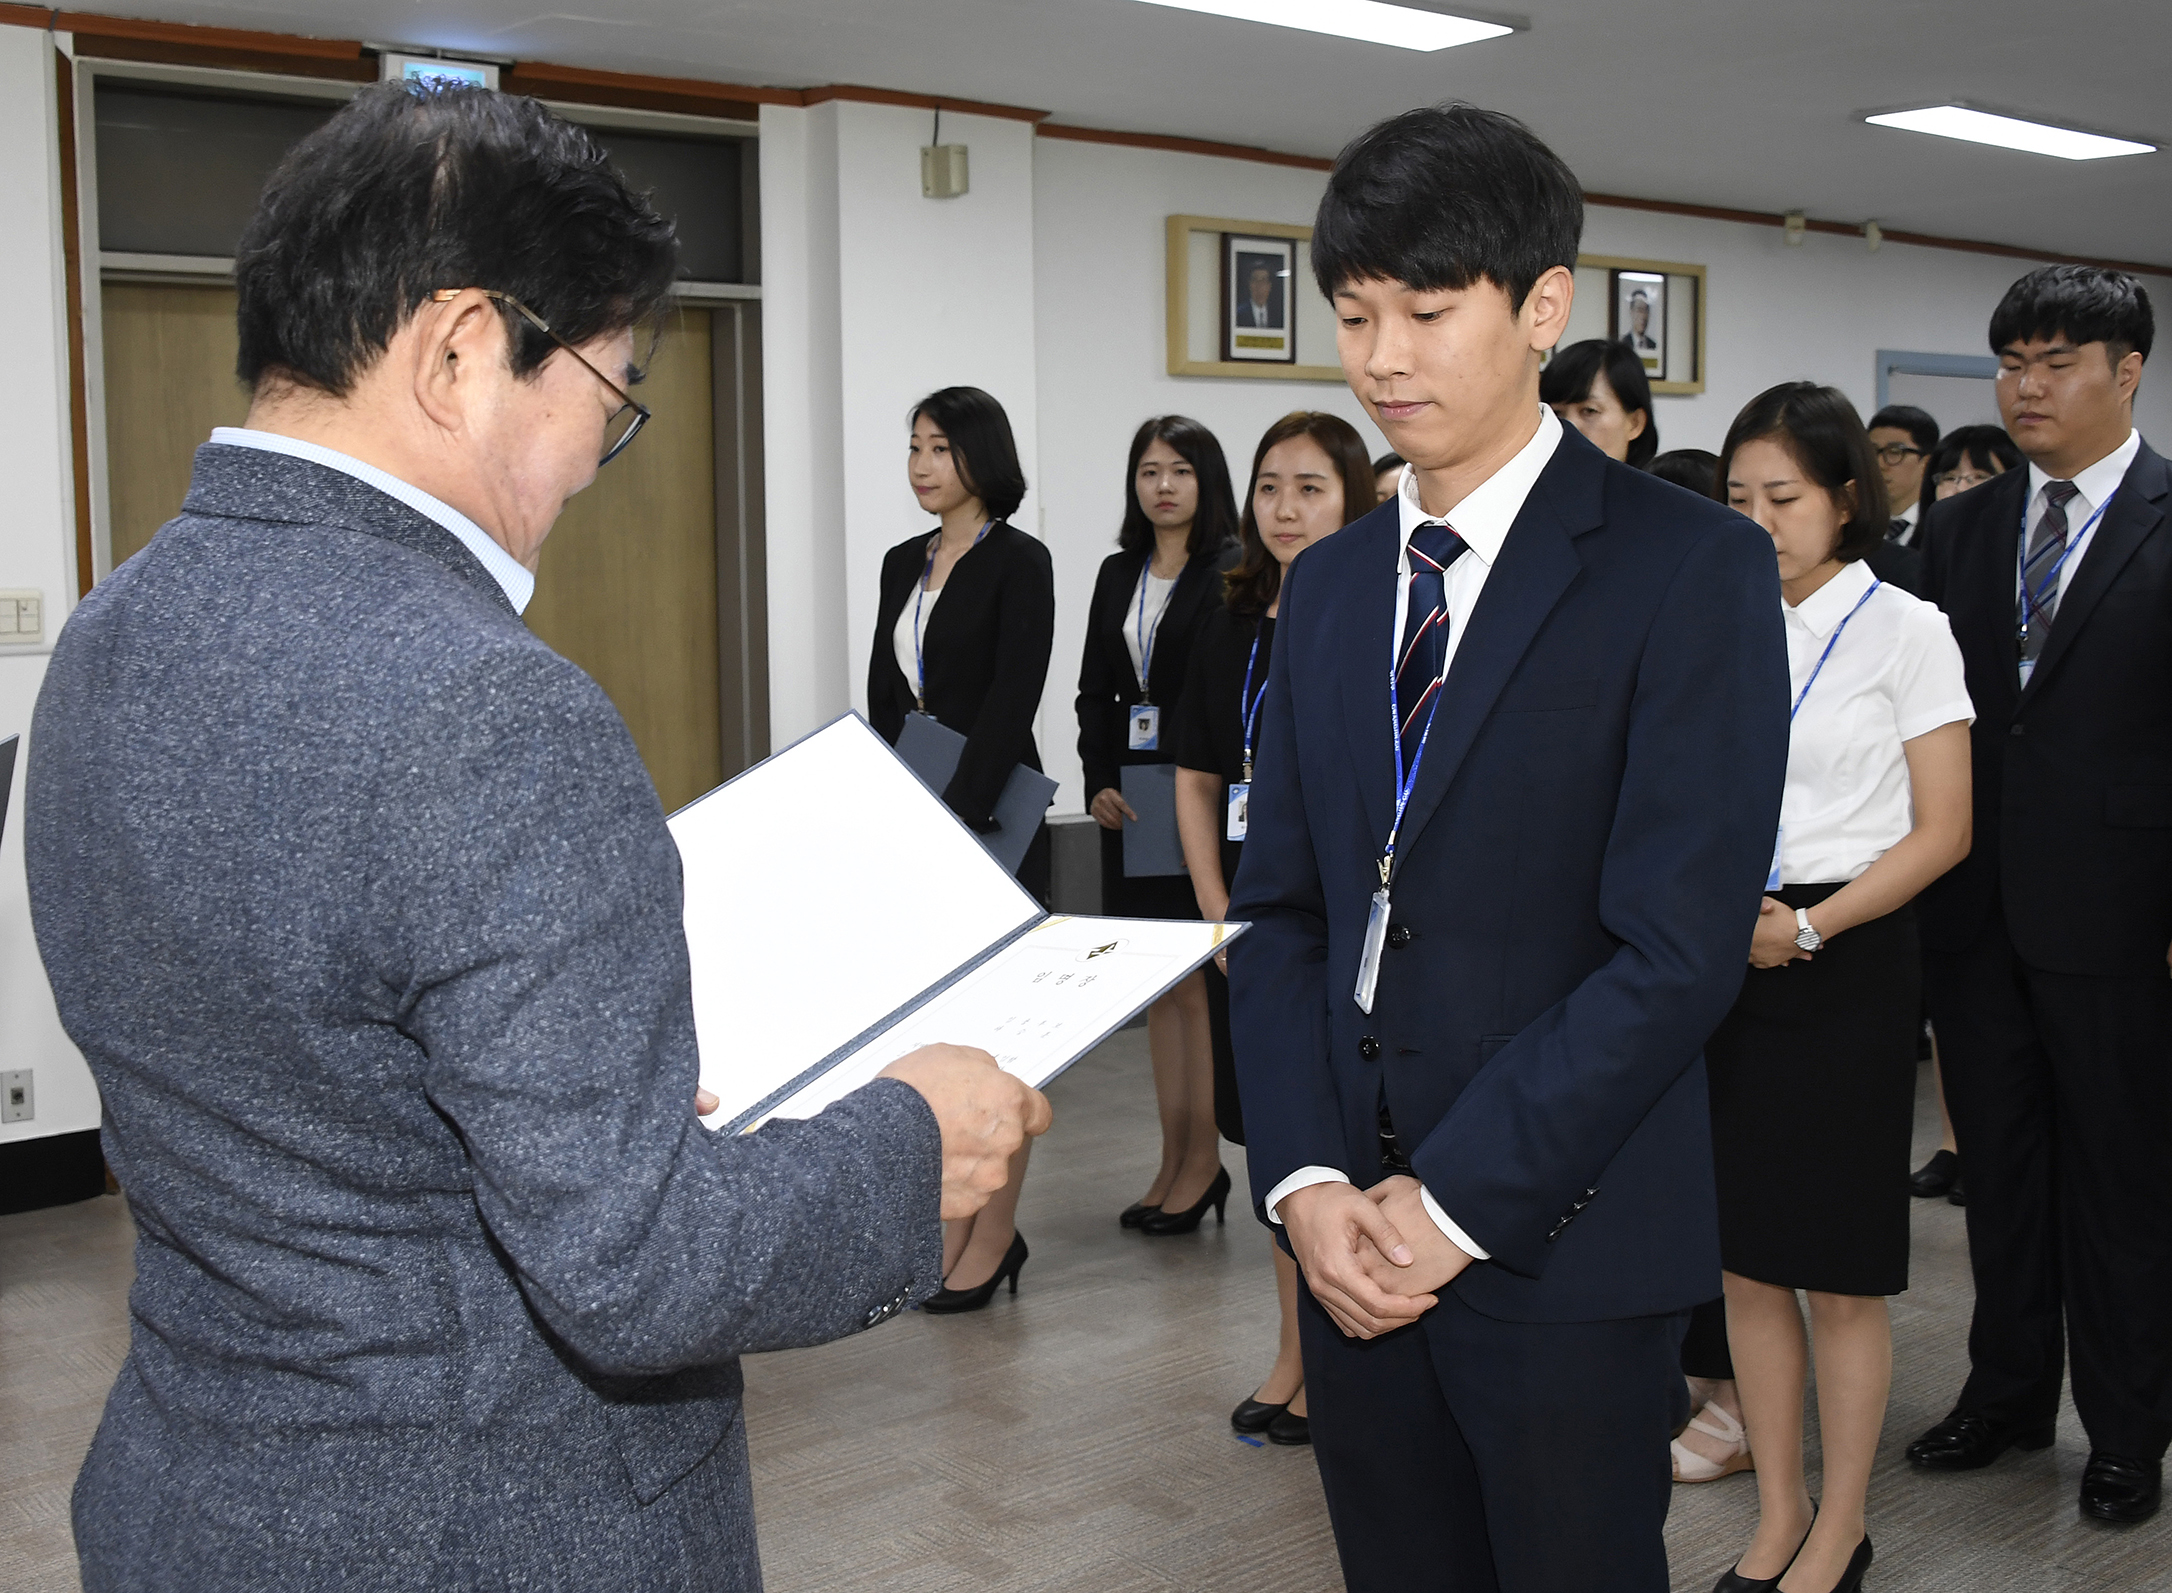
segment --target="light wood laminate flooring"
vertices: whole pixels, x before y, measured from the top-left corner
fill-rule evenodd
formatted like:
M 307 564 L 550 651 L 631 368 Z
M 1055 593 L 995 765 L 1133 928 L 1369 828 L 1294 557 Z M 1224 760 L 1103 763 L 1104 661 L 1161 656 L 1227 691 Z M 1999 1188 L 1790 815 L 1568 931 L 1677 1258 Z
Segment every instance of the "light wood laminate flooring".
M 913 1313 L 873 1333 L 819 1349 L 750 1358 L 747 1401 L 764 1563 L 771 1593 L 991 1590 L 995 1593 L 1323 1593 L 1341 1586 L 1311 1453 L 1238 1442 L 1225 1417 L 1269 1366 L 1276 1338 L 1267 1238 L 1243 1209 L 1189 1237 L 1155 1240 L 1118 1230 L 1116 1213 L 1146 1189 L 1159 1153 L 1142 1029 L 1121 1033 L 1052 1087 L 1057 1126 L 1036 1151 L 1019 1219 L 1033 1252 L 1019 1292 L 974 1315 L 941 1319 Z M 2172 1513 L 2126 1531 L 2084 1523 L 2074 1505 L 2087 1444 L 2068 1406 L 2054 1448 L 1960 1476 L 1920 1476 L 1904 1464 L 1904 1445 L 1946 1409 L 1962 1375 L 1969 1295 L 1961 1212 L 1942 1201 L 1915 1201 L 1912 1290 L 1894 1302 L 1897 1373 L 1871 1506 L 1877 1559 L 1867 1586 L 1884 1593 L 2172 1593 Z M 0 1593 L 75 1593 L 67 1494 L 124 1349 L 132 1231 L 120 1199 L 0 1219 Z M 1703 1593 L 1745 1545 L 1756 1511 L 1754 1477 L 1675 1489 L 1668 1533 L 1676 1589 Z M 1920 1078 L 1918 1152 L 1936 1142 L 1929 1069 Z M 1224 1148 L 1243 1203 L 1242 1151 Z

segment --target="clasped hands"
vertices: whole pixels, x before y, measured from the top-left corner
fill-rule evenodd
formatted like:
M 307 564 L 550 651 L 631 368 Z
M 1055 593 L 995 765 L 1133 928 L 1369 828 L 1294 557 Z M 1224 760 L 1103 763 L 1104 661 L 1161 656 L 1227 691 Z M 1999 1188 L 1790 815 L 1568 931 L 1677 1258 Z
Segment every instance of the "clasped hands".
M 1311 1292 L 1347 1336 L 1367 1340 L 1415 1321 L 1438 1302 L 1438 1293 L 1475 1259 L 1449 1240 L 1424 1208 L 1419 1180 L 1398 1174 L 1362 1192 L 1349 1183 L 1329 1182 L 1306 1186 L 1284 1197 L 1277 1210 Z

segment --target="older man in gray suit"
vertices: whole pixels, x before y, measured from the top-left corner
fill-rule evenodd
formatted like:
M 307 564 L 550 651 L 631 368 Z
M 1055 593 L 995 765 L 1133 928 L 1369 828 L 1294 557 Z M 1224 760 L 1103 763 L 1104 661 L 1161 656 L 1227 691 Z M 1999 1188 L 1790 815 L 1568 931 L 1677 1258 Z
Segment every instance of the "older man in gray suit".
M 271 181 L 238 258 L 241 374 L 255 385 L 249 422 L 201 448 L 182 515 L 81 603 L 54 652 L 34 727 L 27 821 L 35 925 L 62 1014 L 104 1092 L 106 1145 L 140 1228 L 131 1346 L 75 1492 L 75 1531 L 87 1590 L 755 1589 L 759 1584 L 736 1356 L 832 1339 L 881 1322 L 939 1284 L 942 1218 L 977 1210 L 1048 1106 L 977 1052 L 930 1047 L 815 1119 L 720 1139 L 693 1120 L 697 1065 L 676 853 L 650 782 L 610 702 L 520 624 L 539 550 L 559 510 L 636 427 L 632 329 L 659 307 L 675 269 L 672 234 L 588 140 L 525 99 L 388 86 L 367 91 L 291 154 Z

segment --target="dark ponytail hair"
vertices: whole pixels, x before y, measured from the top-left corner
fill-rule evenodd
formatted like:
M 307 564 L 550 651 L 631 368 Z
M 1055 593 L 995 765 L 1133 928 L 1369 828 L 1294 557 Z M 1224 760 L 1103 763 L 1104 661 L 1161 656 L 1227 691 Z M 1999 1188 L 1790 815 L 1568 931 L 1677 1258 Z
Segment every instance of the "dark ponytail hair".
M 1126 552 L 1151 551 L 1155 544 L 1155 527 L 1138 502 L 1137 475 L 1145 451 L 1157 439 L 1166 443 L 1192 467 L 1198 486 L 1198 503 L 1187 547 L 1189 559 L 1214 554 L 1237 538 L 1238 518 L 1224 451 L 1213 433 L 1192 418 L 1174 414 L 1148 418 L 1137 431 L 1130 446 L 1125 479 L 1125 510 L 1118 536 L 1119 547 Z
M 1891 522 L 1883 480 L 1867 431 L 1850 400 L 1836 388 L 1802 381 L 1779 384 L 1758 395 L 1738 414 L 1725 439 L 1712 493 L 1721 502 L 1727 501 L 1727 482 L 1737 450 L 1751 442 L 1768 439 L 1780 444 L 1809 479 L 1829 495 L 1837 508 L 1846 509 L 1852 488 L 1853 506 L 1831 554 L 1843 562 L 1860 560 L 1882 543 Z

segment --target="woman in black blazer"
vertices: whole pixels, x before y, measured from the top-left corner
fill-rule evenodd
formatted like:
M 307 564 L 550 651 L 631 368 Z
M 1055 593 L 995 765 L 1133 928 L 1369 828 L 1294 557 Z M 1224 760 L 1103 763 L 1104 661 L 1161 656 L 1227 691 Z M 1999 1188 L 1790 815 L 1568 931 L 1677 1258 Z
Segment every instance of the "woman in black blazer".
M 1258 715 L 1271 662 L 1283 571 L 1304 549 L 1372 510 L 1376 503 L 1376 467 L 1368 462 L 1362 438 L 1348 422 L 1330 413 L 1298 411 L 1273 423 L 1257 445 L 1242 523 L 1240 560 L 1224 579 L 1225 600 L 1210 605 L 1193 646 L 1181 707 L 1182 730 L 1176 749 L 1178 818 L 1192 887 L 1202 916 L 1225 918 L 1249 816 L 1245 804 L 1255 756 Z M 1273 1245 L 1282 1323 L 1278 1356 L 1267 1376 L 1230 1415 L 1240 1433 L 1262 1433 L 1280 1445 L 1309 1443 L 1309 1423 L 1298 1340 L 1297 1264 Z M 1222 966 L 1204 968 L 1213 1042 L 1215 1115 L 1223 1135 L 1240 1146 L 1245 1140 L 1230 1037 L 1227 978 Z
M 1203 614 L 1221 598 L 1220 570 L 1234 559 L 1237 517 L 1223 450 L 1209 430 L 1183 416 L 1162 416 L 1143 423 L 1131 443 L 1119 549 L 1102 563 L 1089 609 L 1077 702 L 1080 750 L 1090 811 L 1101 827 L 1102 911 L 1113 916 L 1196 919 L 1199 911 L 1187 875 L 1126 877 L 1123 864 L 1123 827 L 1139 818 L 1120 790 L 1123 766 L 1174 762 L 1175 708 L 1185 680 L 1191 641 Z M 1221 1210 L 1231 1184 L 1221 1165 L 1213 1108 L 1212 1048 L 1203 978 L 1196 972 L 1148 1009 L 1148 1033 L 1163 1140 L 1161 1166 L 1145 1197 L 1121 1214 L 1122 1225 L 1156 1235 L 1192 1232 L 1210 1204 Z
M 941 519 L 937 533 L 911 536 L 886 553 L 868 677 L 869 722 L 894 745 L 910 713 L 921 710 L 968 739 L 943 799 L 970 828 L 983 835 L 997 827 L 992 811 L 1015 765 L 1041 767 L 1032 729 L 1048 670 L 1054 624 L 1053 565 L 1044 544 L 1008 524 L 1026 489 L 1007 415 L 995 398 L 976 388 L 952 387 L 930 394 L 913 411 L 907 475 L 921 507 Z M 1019 1149 L 1007 1184 L 975 1218 L 945 1224 L 944 1287 L 920 1309 L 938 1314 L 980 1309 L 1007 1278 L 1013 1294 L 1028 1250 L 1014 1220 L 1030 1147 Z M 1039 827 L 1019 871 L 1019 880 L 1045 907 L 1050 893 L 1050 845 L 1045 825 Z

